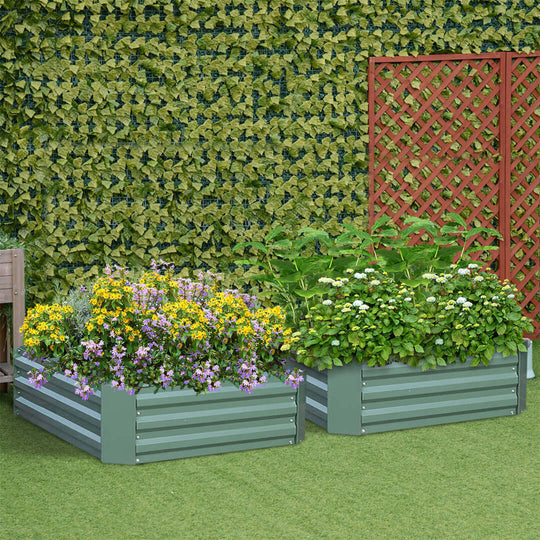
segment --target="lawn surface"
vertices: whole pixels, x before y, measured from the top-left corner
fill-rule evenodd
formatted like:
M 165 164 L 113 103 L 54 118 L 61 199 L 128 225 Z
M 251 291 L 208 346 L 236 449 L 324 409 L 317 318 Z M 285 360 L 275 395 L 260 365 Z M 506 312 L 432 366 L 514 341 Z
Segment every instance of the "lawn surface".
M 540 539 L 540 347 L 536 341 L 534 370 L 538 378 L 528 381 L 527 410 L 517 417 L 508 417 L 357 437 L 332 435 L 308 421 L 305 440 L 299 445 L 132 466 L 107 465 L 13 414 L 10 394 L 0 394 L 0 539 L 159 539 L 350 539 L 403 538 Z

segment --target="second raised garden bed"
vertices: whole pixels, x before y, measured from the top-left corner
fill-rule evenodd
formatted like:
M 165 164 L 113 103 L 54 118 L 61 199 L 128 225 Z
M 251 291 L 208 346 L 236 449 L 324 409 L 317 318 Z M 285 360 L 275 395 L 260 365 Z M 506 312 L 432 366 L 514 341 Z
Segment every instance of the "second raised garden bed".
M 410 428 L 520 414 L 525 409 L 526 395 L 527 352 L 504 357 L 496 352 L 488 365 L 471 366 L 471 358 L 465 363 L 450 364 L 426 371 L 400 363 L 394 363 L 383 366 L 369 367 L 365 364 L 354 363 L 320 371 L 296 363 L 292 365 L 303 370 L 306 381 L 306 418 L 325 429 L 330 433 L 359 435 Z

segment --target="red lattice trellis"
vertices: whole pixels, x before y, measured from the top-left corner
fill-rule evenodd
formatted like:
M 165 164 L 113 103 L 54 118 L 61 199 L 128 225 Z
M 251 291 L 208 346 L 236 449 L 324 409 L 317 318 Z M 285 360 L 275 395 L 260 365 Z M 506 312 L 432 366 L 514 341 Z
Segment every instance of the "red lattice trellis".
M 440 221 L 445 212 L 457 212 L 472 226 L 487 226 L 499 230 L 505 239 L 499 242 L 499 250 L 486 252 L 483 260 L 496 268 L 501 278 L 510 278 L 524 296 L 522 303 L 526 313 L 535 319 L 536 330 L 532 337 L 540 337 L 539 237 L 540 153 L 540 54 L 493 53 L 478 55 L 449 55 L 395 58 L 371 58 L 369 69 L 370 163 L 370 222 L 389 214 L 397 220 L 410 216 L 426 217 Z M 492 245 L 493 236 L 475 240 L 478 245 Z

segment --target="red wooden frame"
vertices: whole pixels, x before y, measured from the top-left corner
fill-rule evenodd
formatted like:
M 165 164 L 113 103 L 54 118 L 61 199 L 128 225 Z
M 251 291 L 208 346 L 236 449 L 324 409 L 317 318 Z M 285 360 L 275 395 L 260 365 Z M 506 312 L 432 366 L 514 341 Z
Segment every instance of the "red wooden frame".
M 370 58 L 368 70 L 369 130 L 369 189 L 370 225 L 383 215 L 389 215 L 398 220 L 410 216 L 427 217 L 437 220 L 447 211 L 461 213 L 469 224 L 496 228 L 503 236 L 498 248 L 486 262 L 495 263 L 501 279 L 509 278 L 523 295 L 522 305 L 526 313 L 535 320 L 535 332 L 529 337 L 540 338 L 540 216 L 540 113 L 540 65 L 540 52 L 529 54 L 502 52 L 481 54 L 431 55 L 414 57 Z M 482 239 L 479 245 L 489 245 L 492 240 Z

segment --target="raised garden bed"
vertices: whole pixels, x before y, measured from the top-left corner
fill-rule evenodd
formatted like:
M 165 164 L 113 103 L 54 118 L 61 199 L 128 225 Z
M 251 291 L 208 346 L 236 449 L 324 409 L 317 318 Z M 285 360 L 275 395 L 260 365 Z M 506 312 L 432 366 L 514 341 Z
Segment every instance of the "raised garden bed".
M 138 394 L 130 395 L 122 390 L 114 390 L 110 385 L 104 386 L 84 402 L 74 392 L 76 382 L 58 373 L 43 387 L 36 389 L 28 380 L 27 371 L 41 367 L 20 354 L 15 357 L 14 413 L 100 459 L 103 463 L 133 464 L 294 444 L 303 440 L 305 429 L 305 382 L 296 390 L 271 376 L 264 386 L 255 388 L 251 395 L 241 391 L 230 383 L 225 383 L 219 391 L 198 395 L 191 389 L 161 389 L 155 394 L 153 388 L 143 388 Z
M 320 371 L 292 362 L 294 367 L 303 368 L 306 381 L 306 418 L 325 429 L 330 433 L 359 435 L 410 428 L 520 414 L 526 407 L 526 377 L 527 352 L 504 357 L 496 352 L 488 365 L 471 366 L 471 358 L 465 363 L 450 364 L 431 370 L 423 371 L 419 368 L 395 362 L 384 366 L 369 367 L 365 364 L 353 363 Z

